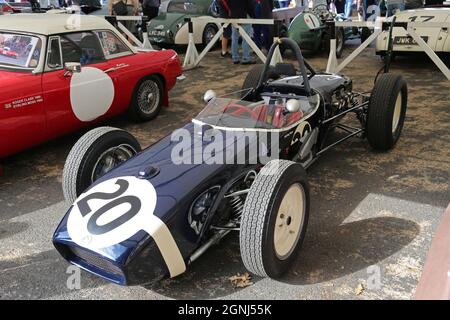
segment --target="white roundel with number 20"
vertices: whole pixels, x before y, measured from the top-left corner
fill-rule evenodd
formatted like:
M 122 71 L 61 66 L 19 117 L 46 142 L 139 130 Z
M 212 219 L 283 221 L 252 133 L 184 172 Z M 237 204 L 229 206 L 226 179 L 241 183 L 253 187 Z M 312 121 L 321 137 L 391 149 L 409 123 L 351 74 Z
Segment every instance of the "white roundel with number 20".
M 68 218 L 67 225 L 68 232 L 73 241 L 81 246 L 94 251 L 115 245 L 130 238 L 138 232 L 144 230 L 153 237 L 164 259 L 172 277 L 185 271 L 186 267 L 178 247 L 169 230 L 162 220 L 154 215 L 157 199 L 156 191 L 152 184 L 147 180 L 129 176 L 124 176 L 102 182 L 82 194 L 74 204 Z

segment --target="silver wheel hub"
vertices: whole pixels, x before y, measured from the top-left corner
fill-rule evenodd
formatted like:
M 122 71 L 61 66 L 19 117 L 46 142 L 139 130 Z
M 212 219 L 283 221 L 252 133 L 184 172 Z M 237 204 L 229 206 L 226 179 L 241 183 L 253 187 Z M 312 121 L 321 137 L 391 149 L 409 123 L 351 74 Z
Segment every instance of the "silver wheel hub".
M 137 101 L 139 110 L 145 114 L 150 114 L 154 112 L 158 107 L 160 103 L 160 90 L 158 85 L 155 81 L 151 80 L 145 80 L 140 86 L 137 95 Z
M 95 181 L 121 163 L 129 159 L 137 153 L 135 149 L 131 146 L 127 144 L 123 144 L 121 145 L 112 147 L 107 150 L 101 154 L 93 168 L 91 176 L 91 182 Z

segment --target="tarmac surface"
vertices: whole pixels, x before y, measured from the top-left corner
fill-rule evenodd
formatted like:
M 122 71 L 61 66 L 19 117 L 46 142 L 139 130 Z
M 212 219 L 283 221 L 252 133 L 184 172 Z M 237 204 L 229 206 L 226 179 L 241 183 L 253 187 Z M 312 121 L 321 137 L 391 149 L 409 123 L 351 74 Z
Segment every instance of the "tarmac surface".
M 64 201 L 61 189 L 61 174 L 65 159 L 71 147 L 85 131 L 80 131 L 3 160 L 4 175 L 0 179 L 0 299 L 166 299 L 177 298 L 196 299 L 200 298 L 237 299 L 409 299 L 413 297 L 434 232 L 450 199 L 450 83 L 425 56 L 398 58 L 392 65 L 391 72 L 401 73 L 408 82 L 409 90 L 408 110 L 402 136 L 395 148 L 387 153 L 378 153 L 371 150 L 366 141 L 355 138 L 326 153 L 308 170 L 312 194 L 309 226 L 303 247 L 292 270 L 280 281 L 253 277 L 250 287 L 235 289 L 228 277 L 246 271 L 240 259 L 238 234 L 231 234 L 189 266 L 187 272 L 179 277 L 143 287 L 120 287 L 81 271 L 81 289 L 69 288 L 72 269 L 57 253 L 51 242 L 52 233 L 70 205 Z M 217 51 L 208 54 L 200 68 L 186 72 L 187 79 L 170 92 L 171 104 L 157 119 L 143 124 L 134 124 L 123 116 L 109 121 L 105 124 L 126 129 L 135 134 L 143 146 L 150 145 L 190 120 L 203 108 L 202 95 L 209 88 L 221 93 L 231 92 L 240 87 L 250 66 L 234 66 L 229 59 L 220 59 Z M 382 63 L 371 47 L 342 72 L 354 79 L 354 89 L 358 91 L 371 91 L 373 80 Z M 320 71 L 325 69 L 327 56 L 306 56 L 309 62 Z M 344 56 L 351 51 L 346 49 Z

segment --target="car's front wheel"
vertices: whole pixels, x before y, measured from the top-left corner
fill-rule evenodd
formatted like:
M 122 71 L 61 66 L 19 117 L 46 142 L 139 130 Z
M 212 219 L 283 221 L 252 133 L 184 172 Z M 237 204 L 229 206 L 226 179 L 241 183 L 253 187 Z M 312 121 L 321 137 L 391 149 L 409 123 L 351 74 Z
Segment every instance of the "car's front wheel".
M 218 31 L 217 26 L 213 24 L 207 24 L 204 29 L 203 33 L 202 40 L 204 46 L 208 45 L 212 40 L 214 38 Z
M 277 278 L 283 275 L 294 262 L 305 236 L 309 214 L 309 189 L 305 170 L 300 164 L 285 160 L 273 160 L 263 167 L 251 187 L 244 205 L 240 229 L 240 248 L 241 256 L 245 266 L 250 272 L 263 277 Z
M 129 112 L 132 119 L 137 122 L 148 121 L 154 119 L 159 113 L 161 109 L 163 100 L 163 94 L 164 86 L 161 80 L 157 76 L 151 75 L 140 81 L 136 88 L 132 99 L 132 103 L 129 109 Z
M 140 144 L 131 134 L 121 129 L 110 127 L 99 127 L 88 132 L 80 138 L 72 148 L 66 160 L 63 171 L 62 183 L 64 198 L 72 204 L 77 198 L 83 192 L 95 181 L 121 163 L 129 159 L 141 150 Z
M 379 76 L 375 84 L 369 102 L 366 128 L 367 130 L 367 136 L 369 143 L 374 149 L 382 151 L 388 150 L 392 148 L 398 140 L 401 134 L 405 118 L 407 106 L 407 86 L 406 81 L 399 75 L 386 73 Z

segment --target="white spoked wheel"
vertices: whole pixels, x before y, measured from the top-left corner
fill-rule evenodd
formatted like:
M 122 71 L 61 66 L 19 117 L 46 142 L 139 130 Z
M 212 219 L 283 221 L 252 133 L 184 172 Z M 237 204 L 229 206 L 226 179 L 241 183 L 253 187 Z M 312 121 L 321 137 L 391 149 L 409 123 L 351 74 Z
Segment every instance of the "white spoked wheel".
M 300 236 L 300 232 L 304 221 L 306 205 L 305 204 L 305 193 L 303 188 L 298 182 L 290 187 L 284 196 L 279 208 L 276 220 L 274 235 L 274 244 L 276 255 L 280 260 L 284 260 L 291 255 L 294 248 L 295 248 Z
M 132 103 L 131 104 L 129 110 L 130 115 L 132 119 L 138 122 L 143 121 L 147 121 L 155 118 L 159 113 L 162 107 L 163 99 L 164 85 L 160 78 L 154 75 L 151 75 L 140 81 L 137 86 L 133 95 Z
M 242 259 L 246 268 L 254 274 L 264 277 L 278 278 L 286 273 L 296 258 L 306 233 L 309 211 L 309 190 L 306 173 L 301 164 L 285 160 L 272 160 L 262 168 L 249 190 L 243 209 L 240 228 L 240 250 Z

